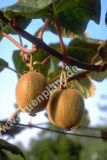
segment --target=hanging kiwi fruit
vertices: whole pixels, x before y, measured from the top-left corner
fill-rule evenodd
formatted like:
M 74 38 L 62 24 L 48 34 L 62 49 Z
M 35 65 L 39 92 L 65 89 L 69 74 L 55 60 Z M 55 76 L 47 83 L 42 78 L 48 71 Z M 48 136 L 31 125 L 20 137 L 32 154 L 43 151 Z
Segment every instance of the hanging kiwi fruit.
M 66 64 L 68 64 L 66 50 L 63 40 L 60 28 L 60 24 L 59 19 L 56 15 L 55 18 L 56 30 L 59 37 L 60 43 L 61 48 L 63 56 L 62 70 L 60 80 L 60 88 L 54 90 L 50 97 L 47 107 L 47 112 L 50 122 L 55 125 L 65 129 L 69 130 L 74 127 L 77 126 L 82 118 L 82 116 L 84 112 L 84 102 L 83 98 L 80 94 L 76 89 L 70 88 L 68 87 L 66 71 Z
M 23 111 L 27 112 L 32 116 L 36 115 L 34 114 L 36 113 L 43 110 L 46 106 L 48 101 L 48 97 L 47 99 L 41 96 L 42 93 L 45 89 L 46 91 L 47 82 L 45 78 L 42 74 L 37 71 L 34 71 L 32 65 L 32 56 L 31 58 L 30 67 L 30 71 L 22 75 L 18 81 L 17 85 L 16 86 L 16 100 L 19 107 L 21 111 Z M 39 98 L 39 101 L 36 100 Z
M 71 88 L 68 88 L 67 84 L 66 71 L 64 70 L 62 70 L 61 78 L 62 78 L 63 77 L 65 81 L 62 81 L 66 83 L 64 84 L 63 85 L 61 79 L 60 80 L 60 87 L 53 91 L 50 97 L 47 107 L 47 112 L 49 119 L 51 123 L 64 129 L 69 130 L 74 127 L 78 125 L 82 118 L 84 111 L 84 102 L 83 98 L 79 92 L 75 89 Z

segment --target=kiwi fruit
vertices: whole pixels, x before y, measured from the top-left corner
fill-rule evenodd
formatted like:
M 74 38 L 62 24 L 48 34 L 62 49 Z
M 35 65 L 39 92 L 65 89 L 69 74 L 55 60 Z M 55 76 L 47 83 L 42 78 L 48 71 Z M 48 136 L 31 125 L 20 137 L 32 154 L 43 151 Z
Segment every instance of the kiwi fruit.
M 55 125 L 65 129 L 68 130 L 77 126 L 82 118 L 82 116 L 84 112 L 84 102 L 83 98 L 80 94 L 76 89 L 71 89 L 69 88 L 65 89 L 61 89 L 59 88 L 52 92 L 52 96 L 51 94 L 46 110 L 47 108 L 47 112 L 50 122 Z
M 22 75 L 18 82 L 16 86 L 16 100 L 19 107 L 21 111 L 23 111 L 27 112 L 32 116 L 36 115 L 34 114 L 36 113 L 43 110 L 46 106 L 49 98 L 49 91 L 48 94 L 48 98 L 43 96 L 43 92 L 46 91 L 47 81 L 46 81 L 44 76 L 40 73 L 35 71 L 29 71 L 29 72 Z

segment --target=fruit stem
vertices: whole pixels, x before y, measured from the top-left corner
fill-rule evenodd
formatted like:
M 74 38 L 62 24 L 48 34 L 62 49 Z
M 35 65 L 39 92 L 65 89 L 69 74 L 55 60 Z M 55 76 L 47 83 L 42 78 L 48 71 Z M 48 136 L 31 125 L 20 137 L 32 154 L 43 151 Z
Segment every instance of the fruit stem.
M 65 69 L 62 69 L 61 75 L 60 78 L 60 88 L 63 89 L 67 88 L 67 77 Z
M 62 70 L 63 69 L 65 69 L 66 65 L 64 64 L 67 64 L 67 56 L 65 47 L 62 36 L 60 26 L 58 17 L 55 17 L 55 21 L 57 33 L 59 37 L 61 49 L 63 56 Z
M 32 61 L 33 58 L 31 54 L 30 56 L 30 64 L 29 65 L 30 71 L 33 71 L 33 64 L 32 66 L 33 63 L 33 59 Z
M 67 57 L 66 51 L 62 36 L 60 26 L 58 17 L 56 15 L 55 20 L 55 21 L 57 33 L 59 37 L 61 49 L 63 56 L 62 69 L 61 75 L 60 78 L 60 87 L 63 88 L 67 88 L 67 80 L 66 71 Z M 65 82 L 63 84 L 63 78 Z

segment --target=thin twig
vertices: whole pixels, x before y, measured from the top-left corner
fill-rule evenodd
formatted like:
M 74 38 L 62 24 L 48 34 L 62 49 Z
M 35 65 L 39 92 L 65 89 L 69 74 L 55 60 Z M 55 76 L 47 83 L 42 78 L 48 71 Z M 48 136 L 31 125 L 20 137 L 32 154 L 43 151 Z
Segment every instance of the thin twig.
M 86 138 L 102 139 L 103 139 L 107 138 L 103 136 L 98 136 L 92 135 L 84 134 L 78 133 L 80 134 L 77 133 L 72 132 L 74 133 L 72 133 L 59 130 L 55 129 L 45 128 L 47 127 L 41 127 L 37 125 L 45 125 L 43 124 L 45 123 L 41 124 L 42 123 L 39 124 L 39 123 L 35 125 L 31 124 L 24 124 L 20 123 L 16 123 L 15 122 L 14 127 L 22 127 L 35 128 L 40 129 L 51 132 L 55 133 L 68 135 L 81 137 Z M 95 128 L 91 127 L 81 127 L 76 129 L 83 129 L 88 130 L 86 129 L 98 131 L 103 131 L 103 128 L 97 128 L 93 127 Z M 3 121 L 0 121 L 0 123 L 4 123 L 3 124 L 7 122 Z M 2 128 L 1 129 L 2 131 Z
M 44 59 L 41 63 L 41 64 L 45 64 L 50 60 L 51 56 L 50 54 L 49 56 Z
M 13 114 L 6 120 L 10 122 L 20 113 L 20 110 L 21 112 L 20 108 L 17 108 Z
M 101 139 L 106 137 L 100 136 L 91 135 L 83 134 L 73 133 L 61 131 L 61 130 L 52 129 L 44 127 L 42 127 L 35 125 L 31 125 L 30 123 L 30 125 L 19 123 L 17 123 L 13 126 L 18 127 L 19 126 L 20 127 L 24 127 L 35 128 L 40 129 L 51 132 L 61 134 L 69 135 L 74 136 L 82 137 L 86 138 L 84 137 L 89 138 Z
M 9 67 L 5 67 L 8 69 L 12 71 L 18 75 L 21 76 L 21 73 L 20 73 L 14 69 L 8 66 Z
M 21 36 L 19 34 L 19 38 L 21 46 L 23 46 L 23 44 Z
M 40 125 L 46 125 L 50 123 L 46 122 L 40 122 L 42 123 L 38 123 L 34 124 L 39 126 Z M 32 123 L 30 122 L 27 124 L 32 125 Z
M 104 128 L 101 127 L 102 128 L 94 127 L 90 127 L 80 126 L 76 129 L 78 129 L 82 130 L 80 129 L 85 130 L 89 130 L 98 131 L 102 131 L 107 130 L 107 128 L 105 128 L 107 126 L 104 126 Z
M 25 55 L 26 53 L 22 50 L 20 50 L 20 55 L 22 58 L 23 62 L 27 63 L 25 62 L 27 61 L 28 63 L 28 60 L 25 59 Z M 24 46 L 23 43 L 22 38 L 19 34 L 18 36 L 19 36 L 20 45 L 23 46 Z M 26 55 L 26 57 L 27 57 L 27 56 Z
M 39 33 L 38 36 L 39 39 L 43 39 L 43 35 L 48 26 L 49 22 L 49 19 L 46 19 L 44 24 Z
M 101 127 L 93 127 L 89 126 L 91 127 L 84 126 L 80 126 L 75 129 L 77 130 L 82 130 L 80 129 L 85 130 L 89 130 L 98 131 L 102 131 L 107 130 L 107 126 Z M 36 123 L 35 125 L 31 123 L 26 124 L 22 124 L 16 123 L 15 126 L 18 127 L 26 126 L 27 127 L 33 127 L 31 128 L 35 127 L 34 128 L 37 126 L 42 125 L 53 125 L 49 122 L 43 122 L 41 123 Z M 6 121 L 2 121 L 4 120 L 0 121 L 0 124 L 2 124 L 6 123 Z
M 8 39 L 14 44 L 22 51 L 26 53 L 31 54 L 32 52 L 33 51 L 26 48 L 19 43 L 15 40 L 9 35 L 3 32 L 1 34 Z

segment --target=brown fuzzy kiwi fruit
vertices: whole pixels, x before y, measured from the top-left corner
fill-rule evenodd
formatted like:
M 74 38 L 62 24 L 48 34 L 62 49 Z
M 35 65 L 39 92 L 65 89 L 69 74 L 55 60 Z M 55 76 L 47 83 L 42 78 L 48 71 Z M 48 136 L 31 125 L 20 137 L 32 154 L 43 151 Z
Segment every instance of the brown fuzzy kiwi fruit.
M 65 129 L 69 130 L 74 127 L 78 125 L 81 119 L 84 112 L 84 101 L 82 97 L 76 89 L 71 89 L 67 88 L 69 89 L 56 89 L 52 94 L 50 97 L 50 99 L 47 106 L 47 111 L 50 122 L 57 126 L 58 126 Z
M 20 109 L 23 111 L 28 112 L 31 116 L 35 116 L 33 115 L 38 112 L 43 110 L 46 106 L 49 98 L 49 94 L 46 98 L 42 95 L 43 91 L 46 91 L 47 81 L 46 81 L 44 76 L 40 73 L 35 71 L 31 71 L 27 73 L 23 75 L 22 75 L 17 84 L 16 89 L 16 100 Z

